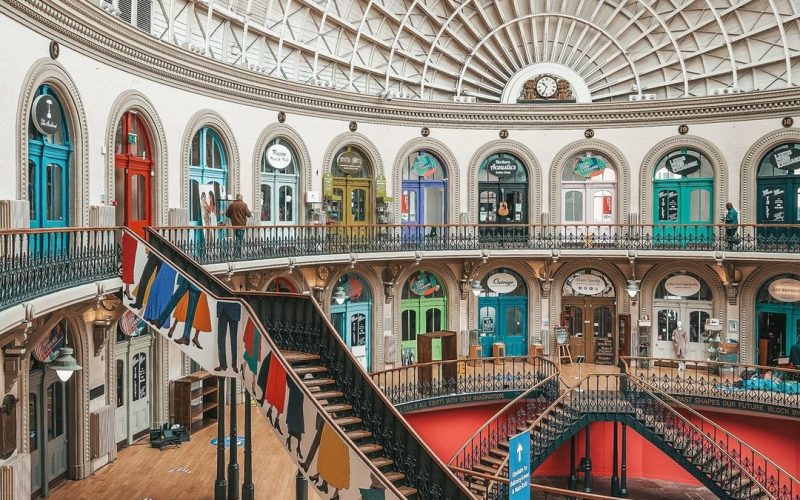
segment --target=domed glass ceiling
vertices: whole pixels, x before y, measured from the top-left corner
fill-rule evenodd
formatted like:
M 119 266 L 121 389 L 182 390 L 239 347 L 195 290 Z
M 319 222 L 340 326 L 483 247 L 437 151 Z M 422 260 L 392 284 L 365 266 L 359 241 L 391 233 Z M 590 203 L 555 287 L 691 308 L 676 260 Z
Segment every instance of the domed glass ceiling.
M 798 84 L 792 72 L 800 53 L 799 0 L 208 0 L 156 0 L 152 5 L 151 34 L 209 57 L 247 68 L 270 77 L 375 96 L 391 93 L 393 97 L 452 102 L 455 95 L 473 96 L 480 102 L 501 102 L 504 89 L 515 75 L 535 74 L 537 67 L 562 68 L 590 92 L 590 101 L 626 101 L 640 92 L 661 99 L 785 88 Z

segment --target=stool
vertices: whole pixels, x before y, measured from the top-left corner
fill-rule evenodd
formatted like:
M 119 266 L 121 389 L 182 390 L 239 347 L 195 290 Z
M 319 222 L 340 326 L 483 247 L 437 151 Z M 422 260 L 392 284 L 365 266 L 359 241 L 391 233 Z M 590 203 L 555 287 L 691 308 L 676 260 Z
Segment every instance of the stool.
M 534 358 L 539 356 L 543 356 L 543 344 L 531 344 L 529 350 L 529 355 L 527 359 L 529 364 L 534 364 L 535 362 Z
M 497 342 L 492 344 L 492 356 L 495 358 L 501 358 L 505 357 L 505 344 L 501 342 Z M 502 364 L 503 361 L 499 359 L 495 359 L 494 364 Z
M 472 366 L 476 365 L 476 360 L 482 358 L 482 345 L 473 345 L 469 347 L 469 354 L 468 358 L 473 361 L 468 362 Z

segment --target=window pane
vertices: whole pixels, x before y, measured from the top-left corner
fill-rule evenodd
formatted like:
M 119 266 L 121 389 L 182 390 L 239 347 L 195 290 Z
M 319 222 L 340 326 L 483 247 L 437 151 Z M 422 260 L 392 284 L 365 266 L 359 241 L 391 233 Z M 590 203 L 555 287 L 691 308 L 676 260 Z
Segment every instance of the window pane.
M 407 310 L 402 312 L 402 322 L 401 326 L 402 334 L 402 341 L 415 341 L 417 336 L 417 331 L 416 310 Z
M 496 222 L 497 200 L 497 193 L 493 191 L 482 191 L 479 196 L 479 222 L 484 223 L 492 223 Z
M 63 169 L 60 165 L 49 164 L 47 168 L 47 204 L 48 220 L 53 221 L 59 221 L 63 220 L 62 206 L 63 202 Z
M 195 222 L 199 222 L 201 218 L 199 200 L 199 182 L 196 180 L 190 180 L 190 212 L 189 217 L 190 221 Z
M 510 307 L 506 309 L 506 336 L 522 336 L 522 312 L 520 307 Z
M 594 193 L 593 198 L 593 222 L 604 223 L 609 223 L 613 222 L 613 197 L 611 191 L 599 191 Z
M 125 142 L 123 139 L 123 124 L 125 117 L 123 116 L 119 123 L 115 133 L 115 154 L 125 154 Z
M 658 310 L 658 340 L 665 341 L 671 341 L 672 339 L 673 332 L 677 327 L 677 312 L 669 309 Z
M 417 222 L 417 191 L 409 191 L 408 194 L 408 204 L 409 222 Z
M 63 435 L 63 392 L 60 382 L 54 382 L 47 387 L 47 401 L 48 441 Z
M 138 401 L 140 398 L 139 386 L 138 382 L 140 375 L 140 356 L 141 355 L 137 354 L 133 357 L 130 369 L 131 369 L 131 389 L 132 387 L 131 398 L 133 402 Z
M 39 420 L 38 411 L 38 395 L 34 393 L 29 393 L 29 451 L 34 453 L 38 448 L 38 424 Z
M 710 317 L 709 313 L 702 311 L 690 311 L 690 317 L 689 340 L 691 342 L 699 342 L 708 343 L 708 336 L 705 331 L 705 326 L 706 320 Z
M 37 219 L 37 206 L 38 200 L 37 191 L 38 187 L 37 180 L 37 170 L 36 165 L 33 161 L 29 161 L 28 164 L 29 175 L 28 192 L 30 215 L 31 222 Z
M 124 406 L 125 402 L 125 393 L 124 378 L 125 374 L 124 367 L 124 362 L 121 360 L 116 360 L 116 399 L 117 397 L 116 406 L 118 408 Z
M 442 311 L 439 309 L 428 309 L 426 312 L 426 322 L 425 329 L 426 333 L 437 331 L 440 331 L 442 328 Z
M 279 193 L 279 207 L 280 205 L 279 221 L 283 222 L 292 221 L 293 219 L 293 203 L 292 188 L 288 186 L 281 186 Z
M 351 194 L 351 198 L 352 222 L 366 222 L 366 191 L 362 189 L 354 189 Z
M 194 166 L 200 166 L 200 158 L 201 160 L 200 151 L 200 136 L 202 132 L 198 131 L 193 138 L 190 150 L 189 165 Z
M 564 218 L 565 222 L 578 222 L 583 221 L 583 193 L 579 191 L 567 191 L 565 194 L 565 216 Z
M 272 186 L 266 184 L 262 184 L 261 187 L 262 202 L 261 213 L 261 222 L 269 222 L 272 220 L 271 213 L 271 202 Z
M 213 139 L 211 135 L 208 131 L 205 131 L 205 162 L 203 166 L 211 168 L 214 168 L 213 151 L 214 146 L 213 143 Z
M 482 333 L 490 335 L 494 335 L 495 331 L 496 311 L 495 307 L 481 307 L 479 314 L 479 320 L 478 327 Z
M 695 189 L 690 192 L 690 217 L 692 222 L 702 222 L 710 220 L 710 192 L 702 189 Z

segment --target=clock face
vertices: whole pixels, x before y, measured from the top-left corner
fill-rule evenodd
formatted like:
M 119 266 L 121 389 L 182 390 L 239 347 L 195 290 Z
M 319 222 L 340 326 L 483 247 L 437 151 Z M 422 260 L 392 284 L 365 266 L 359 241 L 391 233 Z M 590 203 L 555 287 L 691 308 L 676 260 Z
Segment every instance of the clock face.
M 555 79 L 549 76 L 543 76 L 537 80 L 536 90 L 539 95 L 545 98 L 549 98 L 555 95 L 557 90 L 557 83 Z

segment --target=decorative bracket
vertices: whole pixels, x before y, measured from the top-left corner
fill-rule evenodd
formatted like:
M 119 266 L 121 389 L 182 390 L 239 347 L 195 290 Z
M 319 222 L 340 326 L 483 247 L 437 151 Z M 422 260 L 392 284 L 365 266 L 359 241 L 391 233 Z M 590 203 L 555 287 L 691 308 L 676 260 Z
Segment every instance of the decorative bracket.
M 19 343 L 15 342 L 3 348 L 4 359 L 3 366 L 5 382 L 5 392 L 9 392 L 18 379 L 22 371 L 23 361 L 27 354 L 27 349 Z
M 729 305 L 736 305 L 738 301 L 739 286 L 741 281 L 741 273 L 736 270 L 735 262 L 729 261 L 724 261 L 721 265 L 724 275 L 724 284 Z
M 385 303 L 388 304 L 392 302 L 394 298 L 394 286 L 397 278 L 402 271 L 402 267 L 397 264 L 392 264 L 385 268 L 382 274 L 382 281 L 384 288 Z
M 93 333 L 94 355 L 98 356 L 102 351 L 105 346 L 109 336 L 108 334 L 112 321 L 108 318 L 104 319 L 96 319 L 93 323 Z

